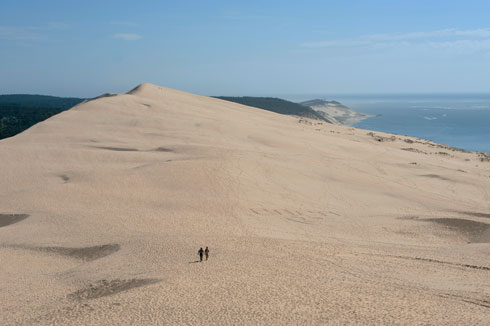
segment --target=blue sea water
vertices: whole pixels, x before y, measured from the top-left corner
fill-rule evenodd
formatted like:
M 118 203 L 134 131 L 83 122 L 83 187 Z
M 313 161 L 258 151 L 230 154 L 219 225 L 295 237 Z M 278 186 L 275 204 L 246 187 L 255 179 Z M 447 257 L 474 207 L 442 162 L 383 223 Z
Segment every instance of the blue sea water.
M 377 131 L 393 133 L 421 138 L 463 149 L 473 151 L 490 152 L 490 94 L 482 94 L 478 95 L 426 95 L 382 96 L 336 96 L 335 99 L 355 110 L 376 116 L 364 120 L 359 123 L 352 125 L 359 128 Z

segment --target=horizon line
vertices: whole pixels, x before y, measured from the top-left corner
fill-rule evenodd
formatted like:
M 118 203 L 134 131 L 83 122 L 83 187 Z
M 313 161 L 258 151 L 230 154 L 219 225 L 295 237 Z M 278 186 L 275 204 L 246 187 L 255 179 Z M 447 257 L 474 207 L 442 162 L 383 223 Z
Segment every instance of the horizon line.
M 317 96 L 326 97 L 324 96 L 333 97 L 337 96 L 340 97 L 377 97 L 381 96 L 386 97 L 415 96 L 490 96 L 490 92 L 389 92 L 385 93 L 381 92 L 354 92 L 350 93 L 346 92 L 332 93 L 325 92 L 325 93 L 320 92 L 298 93 L 263 93 L 259 94 L 255 93 L 237 95 L 237 93 L 216 95 L 204 95 L 187 91 L 186 92 L 211 97 L 218 97 L 222 96 L 229 97 L 302 97 L 309 96 L 313 97 Z M 0 94 L 0 96 L 17 96 L 21 95 L 36 96 L 49 96 L 63 98 L 67 98 L 90 99 L 106 93 L 103 93 L 93 96 L 86 97 L 74 96 L 44 94 L 34 93 L 9 93 L 7 94 Z M 117 94 L 126 94 L 125 93 L 114 93 Z

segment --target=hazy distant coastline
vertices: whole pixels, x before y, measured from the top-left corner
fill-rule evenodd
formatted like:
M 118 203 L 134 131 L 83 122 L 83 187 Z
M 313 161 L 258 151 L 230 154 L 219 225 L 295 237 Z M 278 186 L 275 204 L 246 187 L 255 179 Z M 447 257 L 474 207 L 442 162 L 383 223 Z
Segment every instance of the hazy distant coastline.
M 318 96 L 319 99 L 296 102 L 300 97 L 283 96 L 289 101 L 275 97 L 220 97 L 224 99 L 278 113 L 326 121 L 335 124 L 351 125 L 362 129 L 386 132 L 417 137 L 471 151 L 482 152 L 490 152 L 490 127 L 490 94 L 432 95 L 425 94 L 413 95 L 388 95 L 368 95 Z M 85 99 L 34 95 L 0 95 L 0 139 L 13 136 L 39 122 L 82 102 Z M 336 100 L 323 100 L 328 98 Z
M 310 107 L 317 112 L 335 124 L 344 125 L 351 125 L 373 116 L 364 113 L 358 112 L 337 101 L 331 100 L 314 99 L 316 100 L 311 100 L 302 102 L 299 104 Z

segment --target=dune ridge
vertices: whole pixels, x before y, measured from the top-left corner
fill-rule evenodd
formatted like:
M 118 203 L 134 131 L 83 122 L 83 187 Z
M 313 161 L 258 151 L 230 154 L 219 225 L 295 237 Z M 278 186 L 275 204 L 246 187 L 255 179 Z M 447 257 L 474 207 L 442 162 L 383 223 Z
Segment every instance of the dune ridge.
M 0 325 L 109 325 L 160 324 L 171 325 L 299 325 L 382 325 L 486 325 L 490 319 L 490 238 L 488 232 L 490 208 L 490 165 L 478 155 L 416 138 L 373 132 L 278 114 L 208 97 L 195 95 L 150 84 L 141 84 L 126 94 L 106 96 L 87 101 L 34 126 L 14 137 L 0 141 L 0 262 Z M 196 262 L 199 247 L 210 246 L 211 254 L 208 262 Z

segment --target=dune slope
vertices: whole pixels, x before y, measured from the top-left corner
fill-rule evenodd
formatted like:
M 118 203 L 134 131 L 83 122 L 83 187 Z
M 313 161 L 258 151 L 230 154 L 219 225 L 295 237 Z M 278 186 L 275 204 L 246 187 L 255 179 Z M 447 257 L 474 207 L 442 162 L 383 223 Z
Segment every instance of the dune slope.
M 128 93 L 102 97 L 81 104 L 0 143 L 0 325 L 161 325 L 286 324 L 351 325 L 486 325 L 490 319 L 490 164 L 474 153 L 467 153 L 423 140 L 380 133 L 285 116 L 228 102 L 143 83 Z M 211 252 L 209 262 L 197 263 L 197 249 L 208 245 Z

